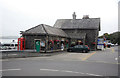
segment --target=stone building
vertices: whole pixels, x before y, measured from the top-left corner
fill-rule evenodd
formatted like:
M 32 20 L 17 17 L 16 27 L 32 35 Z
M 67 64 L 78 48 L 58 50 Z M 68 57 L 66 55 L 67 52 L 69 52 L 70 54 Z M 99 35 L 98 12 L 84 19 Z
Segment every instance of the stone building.
M 36 40 L 37 42 L 39 39 L 40 43 L 40 51 L 56 50 L 60 50 L 61 49 L 61 45 L 64 44 L 64 47 L 67 48 L 68 46 L 68 39 L 67 39 L 68 37 L 66 33 L 62 30 L 58 28 L 53 27 L 48 25 L 43 24 L 39 24 L 41 25 L 36 26 L 25 31 L 21 33 L 22 35 L 25 39 L 25 49 L 35 49 Z
M 89 46 L 91 50 L 96 50 L 97 46 L 96 42 L 97 43 L 98 36 L 100 29 L 100 18 L 89 18 L 89 16 L 87 15 L 83 16 L 83 18 L 81 19 L 76 19 L 76 16 L 75 11 L 72 16 L 73 16 L 73 19 L 58 19 L 54 25 L 54 27 L 62 29 L 70 38 L 70 43 L 71 41 L 70 46 L 73 42 L 75 44 L 79 42 L 83 43 L 83 45 L 87 45 Z
M 35 42 L 38 40 L 40 40 L 40 50 L 42 51 L 46 51 L 44 52 L 51 50 L 60 50 L 61 48 L 62 43 L 64 46 L 64 48 L 68 48 L 68 47 L 80 44 L 81 45 L 87 45 L 89 46 L 91 50 L 96 50 L 97 46 L 97 42 L 98 36 L 100 29 L 100 18 L 89 18 L 89 16 L 87 15 L 83 16 L 83 18 L 81 19 L 76 19 L 76 16 L 75 11 L 72 16 L 73 16 L 73 19 L 58 19 L 55 23 L 53 27 L 52 26 L 44 25 L 46 24 L 41 24 L 32 28 L 29 29 L 21 33 L 23 37 L 24 37 L 26 41 L 25 40 L 25 45 L 26 49 L 33 49 L 37 48 L 35 46 Z

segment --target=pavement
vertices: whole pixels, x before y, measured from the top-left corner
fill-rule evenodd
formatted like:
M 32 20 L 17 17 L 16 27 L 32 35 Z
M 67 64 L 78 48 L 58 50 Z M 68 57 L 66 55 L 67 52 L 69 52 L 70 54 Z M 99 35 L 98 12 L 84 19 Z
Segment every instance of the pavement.
M 85 78 L 92 76 L 97 78 L 98 77 L 103 77 L 112 78 L 106 76 L 113 76 L 117 77 L 119 74 L 118 69 L 120 64 L 118 60 L 119 60 L 118 53 L 119 51 L 117 47 L 113 47 L 111 48 L 107 48 L 106 50 L 102 51 L 91 51 L 88 53 L 79 53 L 73 52 L 75 53 L 67 52 L 59 53 L 52 56 L 36 57 L 20 58 L 16 58 L 6 59 L 0 60 L 2 63 L 2 69 L 0 71 L 1 71 L 3 76 L 81 76 L 79 77 L 85 76 Z
M 1 50 L 0 53 L 0 58 L 2 59 L 6 59 L 10 58 L 8 59 L 13 58 L 22 58 L 35 57 L 49 56 L 50 56 L 62 54 L 64 53 L 64 54 L 68 53 L 66 54 L 72 55 L 72 57 L 75 57 L 76 57 L 76 53 L 77 53 L 79 57 L 80 56 L 83 57 L 81 56 L 85 57 L 82 55 L 83 53 L 76 52 L 72 52 L 74 53 L 70 52 L 69 53 L 65 51 L 60 51 L 52 52 L 54 51 L 45 52 L 41 52 L 39 53 L 34 50 L 24 50 L 20 51 L 16 50 Z M 84 55 L 88 56 L 86 55 L 90 54 L 92 55 L 93 54 L 90 53 L 94 51 L 91 51 L 91 52 L 85 54 L 84 52 Z M 87 58 L 82 59 L 84 60 Z M 94 54 L 96 52 L 92 53 Z M 75 56 L 74 55 L 75 53 Z M 70 58 L 71 58 L 71 57 L 70 57 Z
M 46 52 L 41 52 L 39 53 L 34 50 L 24 50 L 20 51 L 16 50 L 1 50 L 0 53 L 0 58 L 5 59 L 6 59 L 10 58 L 8 59 L 13 58 L 22 58 L 35 57 L 49 56 L 50 56 L 63 53 L 64 52 L 66 51 L 60 51 L 54 52 L 50 51 L 45 53 Z

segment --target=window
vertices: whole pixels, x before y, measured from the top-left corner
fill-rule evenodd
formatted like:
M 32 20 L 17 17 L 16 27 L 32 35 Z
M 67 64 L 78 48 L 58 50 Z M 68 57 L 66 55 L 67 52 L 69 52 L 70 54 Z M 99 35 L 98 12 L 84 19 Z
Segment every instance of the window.
M 78 48 L 80 46 L 74 46 L 74 48 Z
M 79 48 L 83 48 L 83 46 L 81 45 L 79 45 Z

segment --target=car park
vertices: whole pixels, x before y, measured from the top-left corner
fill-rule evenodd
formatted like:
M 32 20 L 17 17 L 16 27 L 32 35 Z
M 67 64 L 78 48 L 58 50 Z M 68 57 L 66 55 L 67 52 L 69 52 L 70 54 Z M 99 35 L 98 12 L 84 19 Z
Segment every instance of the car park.
M 70 47 L 66 50 L 69 52 L 81 52 L 86 53 L 90 51 L 90 48 L 86 45 L 75 45 L 77 46 Z

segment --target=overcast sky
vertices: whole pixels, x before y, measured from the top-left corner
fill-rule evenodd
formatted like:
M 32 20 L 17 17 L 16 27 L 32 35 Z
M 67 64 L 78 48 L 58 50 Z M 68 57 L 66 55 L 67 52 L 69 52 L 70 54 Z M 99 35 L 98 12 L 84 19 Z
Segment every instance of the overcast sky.
M 90 18 L 101 18 L 101 30 L 99 33 L 99 35 L 102 35 L 104 33 L 110 33 L 118 31 L 118 1 L 120 0 L 0 0 L 0 17 L 1 15 L 0 22 L 0 27 L 1 31 L 0 32 L 0 36 L 19 36 L 20 31 L 24 31 L 30 28 L 40 24 L 46 24 L 52 26 L 53 26 L 56 20 L 59 19 L 72 19 L 72 15 L 74 11 L 75 13 L 76 11 L 77 19 L 81 19 L 83 16 L 84 15 L 89 15 Z

